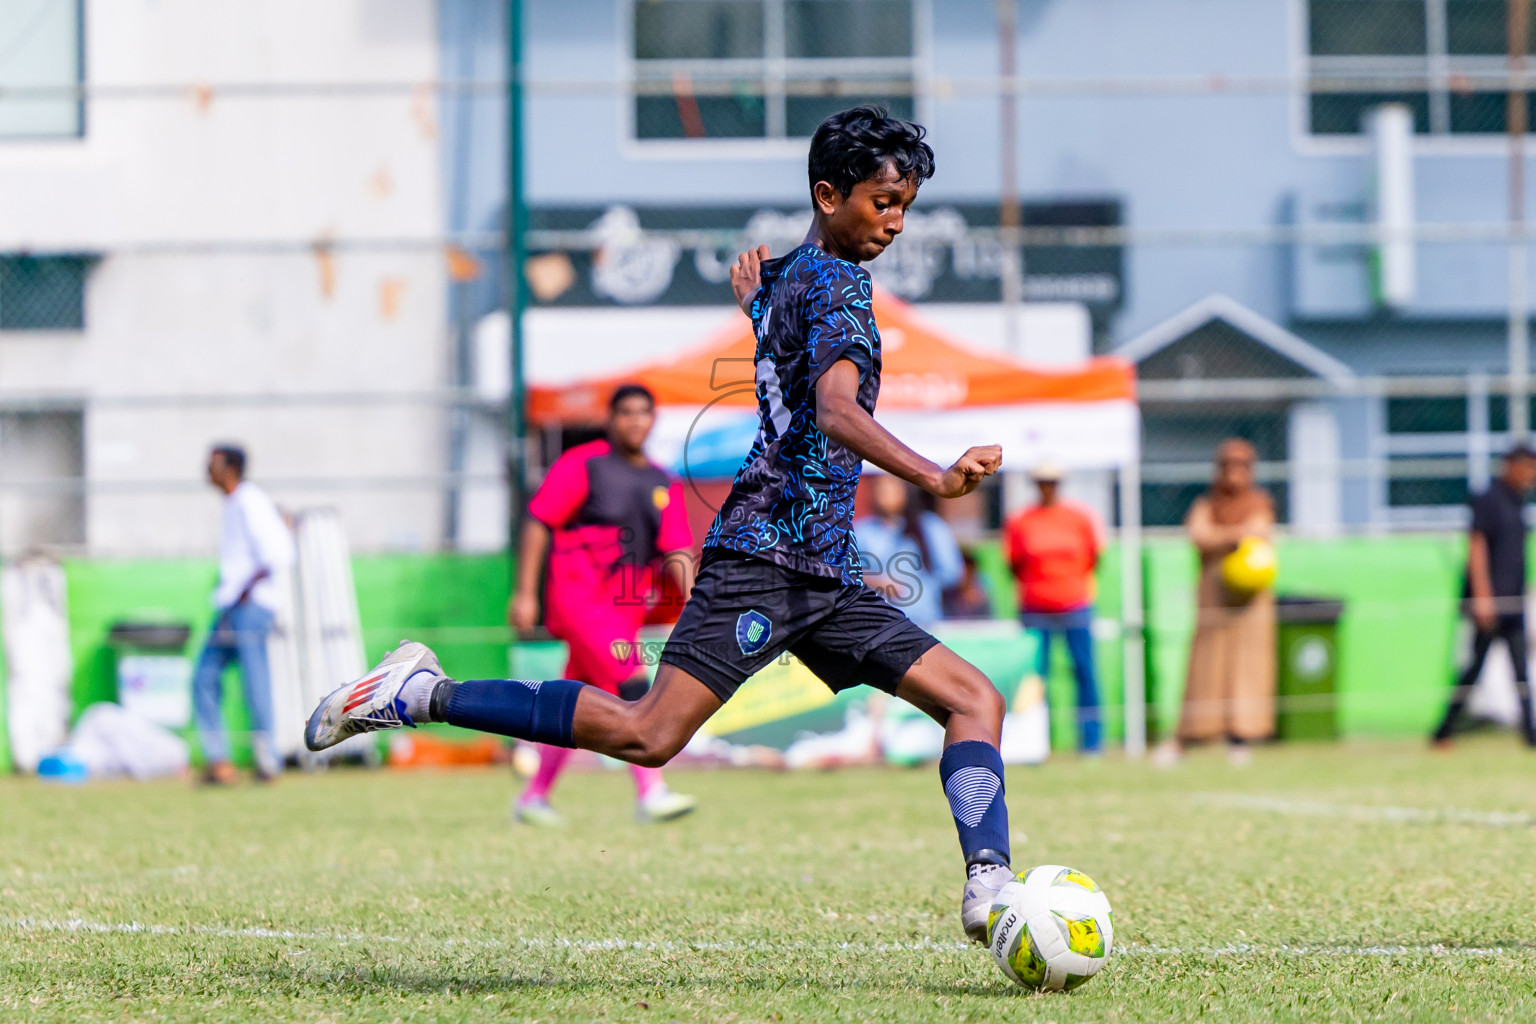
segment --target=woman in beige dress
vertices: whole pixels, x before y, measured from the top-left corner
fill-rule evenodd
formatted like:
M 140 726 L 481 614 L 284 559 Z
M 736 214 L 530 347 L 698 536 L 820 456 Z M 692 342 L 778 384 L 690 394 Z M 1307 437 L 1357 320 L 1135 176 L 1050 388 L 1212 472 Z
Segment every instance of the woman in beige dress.
M 1176 761 L 1184 744 L 1226 739 L 1232 763 L 1247 763 L 1250 742 L 1268 738 L 1275 728 L 1276 652 L 1276 606 L 1272 590 L 1250 595 L 1233 594 L 1222 580 L 1222 561 L 1245 537 L 1269 538 L 1274 524 L 1274 505 L 1269 493 L 1254 484 L 1255 450 L 1245 441 L 1230 438 L 1218 447 L 1213 487 L 1193 504 L 1184 524 L 1199 557 L 1198 607 L 1177 738 L 1158 750 L 1161 762 Z

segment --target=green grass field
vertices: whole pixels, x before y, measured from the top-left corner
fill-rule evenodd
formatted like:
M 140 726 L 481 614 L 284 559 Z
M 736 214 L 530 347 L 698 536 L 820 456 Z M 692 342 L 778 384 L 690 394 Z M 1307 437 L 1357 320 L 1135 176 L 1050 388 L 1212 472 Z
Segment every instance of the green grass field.
M 1117 953 L 1101 975 L 1073 995 L 1032 995 L 1012 988 L 983 951 L 957 942 L 960 871 L 954 834 L 933 770 L 777 775 L 752 772 L 674 773 L 674 786 L 700 794 L 704 810 L 679 825 L 648 829 L 632 823 L 628 777 L 618 772 L 570 776 L 557 796 L 572 825 L 558 834 L 508 826 L 513 780 L 498 771 L 421 774 L 349 771 L 288 779 L 275 788 L 192 792 L 180 784 L 105 784 L 73 789 L 0 779 L 0 1019 L 34 1021 L 1101 1021 L 1536 1020 L 1535 759 L 1504 738 L 1482 738 L 1440 757 L 1411 745 L 1267 749 L 1245 770 L 1207 754 L 1167 772 L 1113 760 L 1010 771 L 1016 866 L 1059 862 L 1083 868 L 1101 883 L 1115 906 Z

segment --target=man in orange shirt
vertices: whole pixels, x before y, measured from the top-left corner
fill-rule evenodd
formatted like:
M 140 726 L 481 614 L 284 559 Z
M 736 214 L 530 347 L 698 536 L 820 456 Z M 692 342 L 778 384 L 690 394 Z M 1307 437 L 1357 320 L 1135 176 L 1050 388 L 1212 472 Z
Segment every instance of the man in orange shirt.
M 1078 693 L 1077 712 L 1081 752 L 1098 753 L 1101 749 L 1101 731 L 1092 637 L 1094 572 L 1102 545 L 1100 525 L 1087 509 L 1059 500 L 1059 487 L 1064 471 L 1052 463 L 1038 465 L 1031 475 L 1039 490 L 1039 504 L 1015 515 L 1006 523 L 1004 535 L 1005 552 L 1018 582 L 1018 599 L 1025 627 L 1036 634 L 1038 641 L 1038 673 L 1048 677 L 1052 635 L 1063 633 L 1073 664 Z

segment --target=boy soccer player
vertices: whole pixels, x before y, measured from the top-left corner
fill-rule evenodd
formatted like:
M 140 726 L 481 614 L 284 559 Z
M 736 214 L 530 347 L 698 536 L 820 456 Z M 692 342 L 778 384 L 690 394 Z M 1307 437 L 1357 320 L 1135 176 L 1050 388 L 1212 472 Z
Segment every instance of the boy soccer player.
M 740 256 L 732 272 L 733 291 L 754 324 L 760 431 L 708 535 L 693 593 L 670 637 L 650 693 L 634 704 L 572 680 L 455 682 L 446 677 L 430 649 L 407 641 L 370 672 L 324 698 L 309 720 L 305 736 L 310 749 L 322 749 L 357 733 L 433 720 L 550 744 L 587 748 L 642 765 L 664 765 L 751 675 L 788 650 L 835 691 L 863 683 L 893 693 L 928 713 L 946 729 L 940 774 L 967 864 L 961 919 L 967 935 L 982 942 L 992 896 L 1011 878 L 1008 827 L 999 744 L 1005 701 L 988 679 L 864 585 L 851 523 L 861 464 L 866 460 L 943 498 L 970 493 L 1002 464 L 999 445 L 972 447 L 946 470 L 913 452 L 873 419 L 881 367 L 879 335 L 872 317 L 870 276 L 858 265 L 881 254 L 902 230 L 905 213 L 935 166 L 922 129 L 868 105 L 831 115 L 813 135 L 808 161 L 814 223 L 800 248 L 771 260 L 766 245 Z

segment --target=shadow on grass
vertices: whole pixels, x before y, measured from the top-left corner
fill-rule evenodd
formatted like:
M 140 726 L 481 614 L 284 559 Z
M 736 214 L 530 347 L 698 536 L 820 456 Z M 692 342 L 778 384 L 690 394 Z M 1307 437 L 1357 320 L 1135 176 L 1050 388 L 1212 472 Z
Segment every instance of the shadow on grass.
M 687 993 L 701 988 L 733 993 L 824 992 L 908 992 L 914 995 L 987 998 L 1035 996 L 1001 978 L 985 983 L 961 976 L 920 978 L 873 969 L 865 973 L 851 971 L 829 978 L 826 971 L 752 971 L 690 970 L 679 964 L 605 973 L 593 978 L 589 969 L 562 970 L 557 968 L 508 969 L 499 965 L 482 970 L 460 965 L 398 967 L 375 964 L 339 966 L 265 964 L 247 966 L 239 971 L 260 990 L 293 992 L 317 988 L 345 992 L 361 989 L 384 992 L 478 996 L 519 991 L 641 999 L 668 991 Z
M 878 956 L 854 960 L 837 957 L 825 962 L 799 963 L 757 958 L 734 963 L 710 963 L 708 956 L 665 954 L 652 961 L 601 964 L 584 954 L 567 961 L 509 964 L 503 957 L 477 962 L 459 960 L 406 964 L 376 960 L 248 964 L 238 970 L 262 989 L 401 992 L 422 994 L 485 995 L 520 991 L 644 999 L 649 994 L 707 989 L 728 993 L 770 995 L 782 992 L 845 992 L 908 993 L 917 997 L 1032 998 L 1061 999 L 1062 995 L 1033 993 L 1014 985 L 986 966 L 950 959 L 936 960 L 916 969 L 895 967 Z M 1398 945 L 1349 947 L 1348 955 L 1307 949 L 1169 953 L 1150 959 L 1134 952 L 1117 956 L 1110 973 L 1139 977 L 1149 970 L 1165 979 L 1169 972 L 1193 976 L 1242 975 L 1295 969 L 1298 964 L 1316 960 L 1422 969 L 1426 962 L 1496 963 L 1503 955 L 1524 956 L 1536 950 L 1536 943 L 1522 940 L 1461 940 Z

